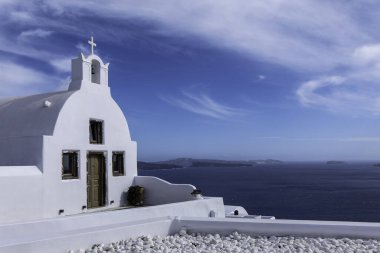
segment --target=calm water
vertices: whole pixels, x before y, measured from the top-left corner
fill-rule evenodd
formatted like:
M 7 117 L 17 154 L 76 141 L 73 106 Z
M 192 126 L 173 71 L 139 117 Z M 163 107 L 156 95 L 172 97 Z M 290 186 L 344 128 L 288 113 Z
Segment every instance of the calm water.
M 224 198 L 225 204 L 244 206 L 250 214 L 272 215 L 284 219 L 344 220 L 349 221 L 372 221 L 380 222 L 380 167 L 375 167 L 370 163 L 354 163 L 335 165 L 327 165 L 323 163 L 288 163 L 279 165 L 264 165 L 248 168 L 192 168 L 168 170 L 140 171 L 139 175 L 150 175 L 159 177 L 174 183 L 191 183 L 201 190 L 205 196 L 219 196 Z

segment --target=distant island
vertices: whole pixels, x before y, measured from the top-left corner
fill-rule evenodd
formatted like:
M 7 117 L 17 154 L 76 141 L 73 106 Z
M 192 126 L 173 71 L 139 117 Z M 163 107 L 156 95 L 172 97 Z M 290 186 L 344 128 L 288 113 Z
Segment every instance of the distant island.
M 144 170 L 167 169 L 181 168 L 198 167 L 250 167 L 261 164 L 279 164 L 283 163 L 282 161 L 270 159 L 264 160 L 247 160 L 249 161 L 242 160 L 232 161 L 226 160 L 204 159 L 182 158 L 177 158 L 177 159 L 155 162 L 148 162 L 138 161 L 138 169 Z
M 154 170 L 167 169 L 182 168 L 182 166 L 178 166 L 173 164 L 164 164 L 152 162 L 146 162 L 138 161 L 137 164 L 137 168 L 140 170 Z
M 346 162 L 342 161 L 327 161 L 326 164 L 329 165 L 336 165 L 343 164 Z

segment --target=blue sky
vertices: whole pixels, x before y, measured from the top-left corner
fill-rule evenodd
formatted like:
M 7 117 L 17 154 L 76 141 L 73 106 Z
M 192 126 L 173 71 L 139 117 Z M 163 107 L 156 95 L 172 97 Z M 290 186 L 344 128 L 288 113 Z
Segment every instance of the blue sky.
M 91 1 L 57 0 L 43 1 L 0 0 L 0 74 L 0 97 L 17 96 L 66 89 L 69 82 L 70 60 L 82 52 L 89 53 L 87 41 L 92 33 L 97 44 L 96 53 L 110 64 L 110 84 L 112 93 L 127 117 L 132 136 L 138 143 L 139 159 L 149 161 L 186 157 L 230 159 L 264 159 L 269 158 L 294 161 L 317 160 L 377 160 L 380 156 L 380 18 L 378 1 L 281 1 L 277 0 L 259 1 L 228 0 L 178 1 L 171 0 L 161 1 Z

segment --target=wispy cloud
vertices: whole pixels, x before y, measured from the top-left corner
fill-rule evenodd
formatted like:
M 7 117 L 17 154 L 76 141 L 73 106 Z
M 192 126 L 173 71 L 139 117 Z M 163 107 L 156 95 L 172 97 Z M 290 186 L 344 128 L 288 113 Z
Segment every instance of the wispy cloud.
M 265 80 L 266 78 L 266 76 L 264 75 L 258 75 L 258 80 Z
M 79 51 L 84 53 L 87 54 L 90 52 L 89 47 L 86 45 L 82 43 L 78 43 L 76 46 L 76 47 Z
M 36 37 L 45 38 L 51 35 L 54 32 L 50 31 L 41 29 L 38 28 L 38 29 L 29 30 L 21 32 L 19 36 L 18 37 L 19 39 L 24 40 L 32 37 Z
M 106 5 L 101 1 L 80 2 L 73 0 L 62 1 L 50 0 L 44 4 L 59 13 L 67 13 L 79 15 L 85 10 L 94 13 L 100 17 L 110 17 L 125 20 L 133 18 L 154 22 L 157 31 L 170 36 L 196 36 L 214 46 L 231 50 L 253 57 L 280 64 L 287 67 L 313 71 L 330 69 L 345 62 L 347 56 L 351 50 L 369 39 L 369 34 L 362 29 L 359 21 L 352 14 L 356 8 L 355 4 L 335 2 L 307 1 L 279 1 L 275 0 L 261 1 L 246 1 L 242 0 L 218 1 L 208 0 L 200 1 L 182 1 L 168 0 L 163 2 L 151 1 L 108 1 Z M 126 33 L 119 33 L 119 37 Z
M 9 19 L 14 22 L 18 23 L 22 23 L 33 22 L 33 16 L 29 13 L 25 11 L 13 10 L 12 10 L 9 15 Z M 10 0 L 9 3 L 11 2 Z
M 197 95 L 186 92 L 182 92 L 181 96 L 176 98 L 164 96 L 160 95 L 159 98 L 164 101 L 172 105 L 191 112 L 197 114 L 217 119 L 226 119 L 238 116 L 241 116 L 245 114 L 243 110 L 225 105 L 221 104 L 222 103 L 217 102 L 205 94 L 201 94 Z
M 339 94 L 335 94 L 334 98 L 330 95 L 322 95 L 318 93 L 321 89 L 326 88 L 337 87 L 344 84 L 345 79 L 340 76 L 333 76 L 321 78 L 317 80 L 313 80 L 306 82 L 301 85 L 297 91 L 297 94 L 301 103 L 306 106 L 323 106 L 329 108 L 337 108 L 340 102 L 338 98 Z
M 346 70 L 342 72 L 337 76 L 320 77 L 303 83 L 296 91 L 297 96 L 301 104 L 305 106 L 322 108 L 330 111 L 360 115 L 365 114 L 380 114 L 380 44 L 367 44 L 354 49 L 346 64 L 342 65 Z
M 42 72 L 16 64 L 12 62 L 6 61 L 0 61 L 1 76 L 2 80 L 0 83 L 0 97 L 13 96 L 18 96 L 41 92 L 45 92 L 51 90 L 56 90 L 62 81 L 60 78 L 48 75 Z
M 70 72 L 71 70 L 71 59 L 75 57 L 70 57 L 72 58 L 64 58 L 54 59 L 50 60 L 50 64 L 57 70 L 63 72 Z
M 311 71 L 331 69 L 345 62 L 348 55 L 352 49 L 368 42 L 370 34 L 361 28 L 360 20 L 354 17 L 355 4 L 334 2 L 307 1 L 279 1 L 275 0 L 261 1 L 228 0 L 224 1 L 205 0 L 201 1 L 178 1 L 174 0 L 160 1 L 125 1 L 109 0 L 105 5 L 103 1 L 94 0 L 84 2 L 73 0 L 65 0 L 33 1 L 27 5 L 23 1 L 14 0 L 7 9 L 9 12 L 8 17 L 16 16 L 22 18 L 13 20 L 22 22 L 26 19 L 31 19 L 30 23 L 34 26 L 38 24 L 43 29 L 53 29 L 66 32 L 80 32 L 76 26 L 70 25 L 70 21 L 66 16 L 83 18 L 83 25 L 92 26 L 86 22 L 88 13 L 95 14 L 99 18 L 106 18 L 119 19 L 121 26 L 111 28 L 118 39 L 126 39 L 129 35 L 124 30 L 123 23 L 135 19 L 152 22 L 158 33 L 169 36 L 196 36 L 209 45 L 234 51 L 248 56 L 283 65 L 287 67 Z M 110 31 L 103 27 L 97 27 L 101 32 L 98 36 L 110 37 Z M 55 13 L 51 16 L 44 14 L 47 12 Z M 23 12 L 19 13 L 21 4 Z
M 55 67 L 63 69 L 59 62 L 49 60 L 64 58 L 58 51 L 48 50 L 36 50 L 22 39 L 23 43 L 14 43 L 15 37 L 36 36 L 52 36 L 51 32 L 77 35 L 95 28 L 87 15 L 95 15 L 99 20 L 108 19 L 117 20 L 119 25 L 108 29 L 106 22 L 95 27 L 101 39 L 122 42 L 131 39 L 131 35 L 125 32 L 125 25 L 132 20 L 139 20 L 151 25 L 152 32 L 161 36 L 197 38 L 199 45 L 219 48 L 232 51 L 254 59 L 281 65 L 293 71 L 300 71 L 311 77 L 302 83 L 296 93 L 302 105 L 321 108 L 336 112 L 347 111 L 341 108 L 352 108 L 354 103 L 360 103 L 357 113 L 366 112 L 375 104 L 380 104 L 380 98 L 373 95 L 380 92 L 380 88 L 375 86 L 380 80 L 380 44 L 377 44 L 380 18 L 377 14 L 380 9 L 380 5 L 374 1 L 281 1 L 276 0 L 258 1 L 231 0 L 219 1 L 210 0 L 198 1 L 178 1 L 174 0 L 158 1 L 125 1 L 109 0 L 106 4 L 99 0 L 82 1 L 72 0 L 45 0 L 39 1 L 1 0 L 0 16 L 4 21 L 0 28 L 0 33 L 5 34 L 6 29 L 17 27 L 24 29 L 17 35 L 13 32 L 9 32 L 0 38 L 0 51 L 46 60 Z M 345 80 L 338 86 L 329 79 L 339 76 Z M 81 20 L 81 27 L 74 25 L 75 20 Z

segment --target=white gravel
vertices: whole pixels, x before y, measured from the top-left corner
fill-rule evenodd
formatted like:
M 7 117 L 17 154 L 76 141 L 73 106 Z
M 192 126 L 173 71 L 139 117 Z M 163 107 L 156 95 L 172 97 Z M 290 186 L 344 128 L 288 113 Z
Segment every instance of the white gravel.
M 295 252 L 299 253 L 303 252 L 312 253 L 326 252 L 349 253 L 371 253 L 380 252 L 380 244 L 379 240 L 369 239 L 355 239 L 343 238 L 339 239 L 329 238 L 314 238 L 286 236 L 282 237 L 270 236 L 251 236 L 235 232 L 229 235 L 225 236 L 217 234 L 201 234 L 197 233 L 190 234 L 184 229 L 177 234 L 165 237 L 155 236 L 143 236 L 136 238 L 119 241 L 105 245 L 101 244 L 93 245 L 90 249 L 70 250 L 69 253 L 96 253 L 111 252 L 124 253 L 131 252 L 135 253 L 139 252 L 156 253 L 183 253 L 187 252 L 216 253 L 223 252 L 230 253 L 235 253 L 239 252 L 246 253 L 267 253 L 282 252 L 291 253 Z

